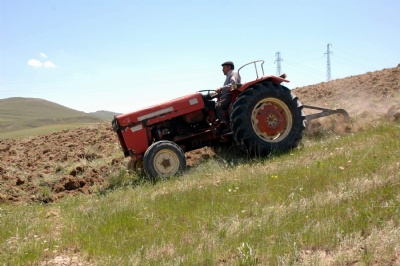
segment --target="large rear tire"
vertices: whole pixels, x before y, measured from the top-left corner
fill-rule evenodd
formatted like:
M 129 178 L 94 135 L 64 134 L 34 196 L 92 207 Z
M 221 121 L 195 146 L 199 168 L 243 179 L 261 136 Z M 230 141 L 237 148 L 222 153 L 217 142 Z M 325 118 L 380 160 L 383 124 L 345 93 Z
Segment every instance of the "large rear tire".
M 289 89 L 283 86 L 269 82 L 264 82 L 255 85 L 240 94 L 237 100 L 234 104 L 231 116 L 232 129 L 235 141 L 245 150 L 252 155 L 260 156 L 269 154 L 275 151 L 286 151 L 296 147 L 301 139 L 305 128 L 305 116 L 302 110 L 303 108 L 298 99 Z
M 184 154 L 181 148 L 176 144 L 172 142 L 168 141 L 158 141 L 150 146 L 145 153 L 143 159 L 143 167 L 146 174 L 150 177 L 154 179 L 161 177 L 168 177 L 172 176 L 177 175 L 185 171 L 186 167 L 186 159 Z

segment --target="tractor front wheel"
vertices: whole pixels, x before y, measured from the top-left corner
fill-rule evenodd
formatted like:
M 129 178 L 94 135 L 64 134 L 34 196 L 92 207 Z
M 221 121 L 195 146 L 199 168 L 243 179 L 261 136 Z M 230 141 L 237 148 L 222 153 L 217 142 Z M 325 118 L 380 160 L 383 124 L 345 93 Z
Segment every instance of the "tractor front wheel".
M 168 177 L 180 174 L 186 169 L 186 159 L 184 153 L 180 147 L 176 144 L 172 142 L 168 141 L 158 141 L 150 146 L 145 153 L 143 159 L 143 166 L 145 173 L 149 176 L 154 179 L 160 177 Z
M 136 173 L 137 175 L 142 176 L 144 173 L 143 164 L 143 160 L 131 160 L 128 162 L 127 169 Z

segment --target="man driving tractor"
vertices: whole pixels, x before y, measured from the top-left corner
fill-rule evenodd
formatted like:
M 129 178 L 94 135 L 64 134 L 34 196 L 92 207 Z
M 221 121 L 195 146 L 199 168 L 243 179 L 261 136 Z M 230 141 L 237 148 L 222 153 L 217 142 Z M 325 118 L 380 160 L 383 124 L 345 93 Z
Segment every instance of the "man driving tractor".
M 227 61 L 222 64 L 222 70 L 226 78 L 224 83 L 222 87 L 216 89 L 216 93 L 220 93 L 220 98 L 216 105 L 216 113 L 219 123 L 219 125 L 222 129 L 227 127 L 229 123 L 226 116 L 226 112 L 232 100 L 231 87 L 232 84 L 239 84 L 241 81 L 240 75 L 234 71 L 234 63 L 231 61 Z

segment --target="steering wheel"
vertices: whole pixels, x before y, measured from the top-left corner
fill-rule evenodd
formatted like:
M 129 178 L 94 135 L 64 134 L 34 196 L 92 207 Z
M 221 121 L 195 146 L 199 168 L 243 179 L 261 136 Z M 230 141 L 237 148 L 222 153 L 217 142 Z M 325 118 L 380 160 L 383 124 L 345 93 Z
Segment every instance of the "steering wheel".
M 212 99 L 217 98 L 219 94 L 216 90 L 201 90 L 197 92 L 207 92 L 207 93 L 206 97 L 211 100 Z

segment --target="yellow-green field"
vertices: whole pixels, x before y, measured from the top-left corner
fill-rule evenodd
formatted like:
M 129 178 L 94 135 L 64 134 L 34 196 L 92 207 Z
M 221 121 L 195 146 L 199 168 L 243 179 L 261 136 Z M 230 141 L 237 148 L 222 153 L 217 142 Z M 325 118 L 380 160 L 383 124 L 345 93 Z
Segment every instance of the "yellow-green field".
M 33 128 L 14 131 L 8 132 L 4 132 L 0 134 L 0 139 L 21 138 L 32 136 L 41 135 L 58 131 L 77 128 L 89 125 L 90 124 L 79 123 L 75 123 L 77 124 L 61 124 L 44 126 Z

